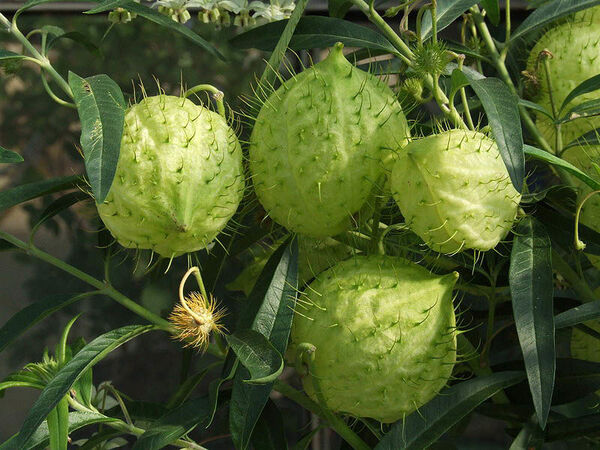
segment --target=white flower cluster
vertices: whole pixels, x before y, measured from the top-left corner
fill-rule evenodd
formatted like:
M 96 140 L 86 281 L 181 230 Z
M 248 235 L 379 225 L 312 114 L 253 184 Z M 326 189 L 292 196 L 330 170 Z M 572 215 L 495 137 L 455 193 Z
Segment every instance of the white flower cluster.
M 262 1 L 234 0 L 159 0 L 152 3 L 152 7 L 157 7 L 158 11 L 170 17 L 177 22 L 184 23 L 191 19 L 188 9 L 199 9 L 198 18 L 205 23 L 213 23 L 223 27 L 232 25 L 243 27 L 255 24 L 258 18 L 268 21 L 275 21 L 289 18 L 295 7 L 294 0 L 270 0 L 270 4 Z

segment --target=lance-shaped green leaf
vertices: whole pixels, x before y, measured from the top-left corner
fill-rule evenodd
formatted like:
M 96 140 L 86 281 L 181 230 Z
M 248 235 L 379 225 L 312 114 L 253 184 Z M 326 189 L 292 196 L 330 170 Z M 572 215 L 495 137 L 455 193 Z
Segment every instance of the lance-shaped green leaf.
M 482 0 L 481 3 L 487 14 L 488 19 L 489 18 L 493 25 L 498 26 L 500 19 L 500 9 L 498 0 Z
M 225 57 L 214 46 L 194 32 L 189 28 L 183 24 L 179 23 L 151 8 L 142 4 L 137 3 L 132 0 L 106 0 L 96 7 L 85 12 L 85 14 L 94 14 L 109 11 L 121 7 L 161 26 L 181 34 L 194 43 L 220 59 L 225 61 Z
M 11 207 L 32 199 L 42 196 L 61 191 L 74 188 L 81 182 L 81 178 L 77 176 L 68 176 L 48 179 L 22 185 L 0 192 L 0 212 L 1 212 Z
M 73 93 L 81 123 L 82 129 L 80 140 L 89 181 L 97 203 L 103 203 L 111 187 L 116 170 L 118 162 L 123 131 L 125 110 L 126 105 L 121 91 L 118 85 L 106 75 L 98 75 L 86 78 L 82 78 L 72 72 L 69 72 L 69 84 Z
M 0 164 L 13 163 L 18 163 L 23 162 L 23 160 L 22 156 L 15 152 L 10 150 L 8 150 L 2 147 L 0 147 Z
M 563 147 L 563 153 L 570 148 L 574 147 L 583 146 L 600 145 L 600 128 L 596 128 L 585 133 L 572 141 Z
M 79 202 L 90 199 L 91 198 L 87 192 L 80 190 L 68 193 L 60 197 L 54 201 L 41 213 L 32 229 L 31 234 L 35 234 L 38 228 L 44 223 L 53 217 L 58 214 Z
M 600 4 L 600 0 L 553 0 L 541 6 L 534 11 L 513 31 L 510 43 L 541 27 L 562 17 L 593 6 Z
M 581 305 L 563 312 L 557 315 L 554 320 L 555 328 L 559 329 L 573 326 L 592 320 L 600 319 L 600 301 L 592 302 Z
M 351 1 L 345 0 L 328 0 L 328 11 L 330 17 L 340 18 L 340 19 L 344 17 L 353 4 Z
M 19 433 L 16 437 L 10 449 L 21 449 L 26 447 L 32 436 L 51 411 L 68 392 L 71 387 L 83 374 L 87 370 L 116 348 L 130 340 L 153 329 L 152 325 L 144 326 L 130 325 L 106 333 L 93 340 L 82 349 L 64 366 L 60 370 L 44 389 L 37 400 L 29 411 Z
M 280 354 L 285 354 L 291 327 L 297 291 L 297 239 L 287 241 L 274 253 L 266 264 L 247 301 L 247 308 L 242 312 L 237 329 L 252 329 L 265 336 Z M 272 383 L 261 385 L 252 385 L 245 382 L 251 376 L 246 368 L 240 367 L 235 374 L 230 407 L 230 428 L 234 443 L 239 450 L 248 448 L 253 430 L 269 397 L 272 387 Z
M 211 415 L 211 409 L 208 396 L 188 400 L 180 406 L 172 410 L 152 424 L 150 428 L 139 437 L 133 448 L 135 450 L 156 450 L 161 449 L 169 445 L 189 432 L 197 426 L 201 426 L 207 423 Z
M 72 433 L 79 429 L 89 425 L 104 423 L 114 422 L 119 419 L 108 417 L 102 414 L 93 412 L 86 412 L 74 411 L 69 413 L 68 420 L 68 429 L 69 433 Z M 49 439 L 49 431 L 47 423 L 43 422 L 33 434 L 27 445 L 19 450 L 27 450 L 47 446 Z M 18 435 L 14 435 L 7 441 L 0 446 L 0 450 L 5 450 L 10 448 L 14 448 L 14 442 Z
M 526 217 L 516 226 L 509 271 L 509 279 L 515 323 L 524 359 L 529 385 L 540 426 L 544 430 L 550 409 L 555 379 L 556 362 L 553 305 L 553 282 L 551 252 L 551 241 L 541 223 L 531 217 Z
M 524 147 L 518 104 L 519 100 L 502 81 L 496 78 L 481 78 L 481 75 L 471 70 L 457 70 L 452 73 L 453 85 L 460 87 L 467 83 L 472 87 L 483 106 L 501 155 L 506 166 L 512 182 L 517 191 L 521 193 L 525 174 Z
M 20 60 L 21 59 L 27 58 L 27 56 L 13 52 L 4 49 L 0 49 L 0 61 Z
M 0 352 L 27 330 L 51 314 L 75 302 L 83 299 L 92 295 L 97 294 L 97 292 L 89 292 L 80 294 L 60 294 L 51 296 L 29 305 L 18 312 L 9 319 L 0 329 Z
M 325 48 L 340 42 L 349 47 L 356 47 L 380 50 L 384 50 L 391 53 L 397 52 L 392 44 L 383 36 L 373 29 L 344 20 L 329 17 L 315 16 L 306 16 L 300 20 L 289 43 L 289 48 L 296 50 L 315 48 Z M 236 48 L 255 48 L 266 51 L 273 51 L 283 31 L 287 21 L 276 21 L 250 30 L 235 37 L 230 41 Z
M 502 389 L 515 385 L 525 378 L 524 372 L 502 372 L 483 377 L 478 377 L 468 381 L 462 382 L 444 390 L 435 398 L 405 419 L 395 423 L 389 431 L 376 446 L 374 450 L 397 450 L 402 449 L 421 450 L 436 442 L 440 437 L 482 403 Z
M 562 112 L 570 102 L 579 96 L 595 91 L 600 89 L 600 75 L 597 75 L 585 80 L 575 87 L 565 98 L 561 106 L 560 111 Z
M 231 348 L 235 353 L 242 365 L 250 372 L 251 378 L 243 381 L 253 384 L 265 384 L 274 381 L 283 371 L 284 363 L 282 355 L 277 351 L 265 336 L 258 332 L 253 330 L 241 330 L 229 335 L 225 336 L 227 341 Z
M 437 30 L 438 32 L 444 29 L 450 25 L 467 10 L 474 5 L 478 3 L 479 0 L 438 0 L 437 5 Z M 421 30 L 421 35 L 422 39 L 426 39 L 432 36 L 432 17 L 430 11 L 426 11 L 423 16 Z
M 591 188 L 595 190 L 600 190 L 600 182 L 597 181 L 590 177 L 579 169 L 565 160 L 558 157 L 548 152 L 526 144 L 524 147 L 524 153 L 528 156 L 547 162 L 568 172 L 578 178 L 585 183 Z

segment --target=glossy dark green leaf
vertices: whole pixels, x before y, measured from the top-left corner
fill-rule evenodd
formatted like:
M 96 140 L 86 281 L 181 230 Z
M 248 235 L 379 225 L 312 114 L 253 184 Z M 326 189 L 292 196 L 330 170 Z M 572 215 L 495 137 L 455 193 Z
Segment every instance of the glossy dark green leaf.
M 17 17 L 23 12 L 29 9 L 42 4 L 49 3 L 56 3 L 68 1 L 69 0 L 28 0 L 15 13 L 15 17 Z
M 0 49 L 0 61 L 17 60 L 26 58 L 26 56 L 21 54 L 15 53 L 4 49 Z
M 353 4 L 351 1 L 345 0 L 328 0 L 328 8 L 329 16 L 342 19 L 346 14 Z
M 269 399 L 256 425 L 251 438 L 251 443 L 253 448 L 263 450 L 287 450 L 287 440 L 285 434 L 285 429 L 282 414 L 273 401 Z
M 565 123 L 574 120 L 600 115 L 600 99 L 594 99 L 582 103 L 571 108 L 561 119 L 556 122 L 560 123 Z
M 530 32 L 535 30 L 566 15 L 585 9 L 595 5 L 600 4 L 600 0 L 553 0 L 541 6 L 530 14 L 513 32 L 511 38 L 511 42 L 523 37 Z
M 21 429 L 14 442 L 14 447 L 7 448 L 21 449 L 25 447 L 34 433 L 50 412 L 67 393 L 75 381 L 87 370 L 116 348 L 130 340 L 153 329 L 152 325 L 144 326 L 130 325 L 106 333 L 93 340 L 75 355 L 56 375 L 47 385 L 29 411 L 26 417 Z
M 500 21 L 500 9 L 498 0 L 482 0 L 481 3 L 487 14 L 487 16 L 493 25 L 497 26 Z
M 298 283 L 297 272 L 297 239 L 293 238 L 281 245 L 268 260 L 247 301 L 247 307 L 242 313 L 236 330 L 251 329 L 257 331 L 267 338 L 278 352 L 283 355 L 286 349 L 291 327 Z M 273 384 L 253 385 L 243 382 L 251 376 L 245 368 L 239 367 L 235 374 L 230 409 L 230 428 L 235 447 L 242 450 L 248 447 L 253 430 L 269 397 Z
M 51 203 L 40 215 L 32 228 L 32 234 L 34 234 L 39 227 L 45 222 L 51 218 L 72 206 L 82 201 L 90 199 L 89 193 L 78 190 L 66 194 L 60 197 Z
M 0 212 L 1 212 L 11 207 L 32 199 L 42 196 L 61 191 L 74 188 L 81 182 L 81 178 L 77 176 L 68 176 L 48 179 L 22 185 L 0 192 Z
M 274 381 L 283 371 L 284 363 L 282 355 L 277 351 L 265 336 L 257 331 L 249 330 L 240 330 L 230 335 L 225 336 L 228 343 L 238 358 L 240 362 L 250 373 L 251 378 L 243 381 L 253 384 L 265 384 Z
M 300 439 L 293 448 L 293 450 L 306 450 L 310 448 L 311 443 L 315 436 L 321 429 L 321 427 L 317 427 L 309 432 Z
M 479 78 L 482 76 L 463 69 L 463 72 L 456 70 L 451 74 L 457 81 L 464 77 L 463 82 L 468 82 L 482 103 L 501 155 L 509 173 L 512 183 L 517 191 L 521 193 L 525 174 L 524 151 L 524 146 L 518 106 L 518 99 L 501 80 L 494 78 Z
M 563 153 L 568 149 L 574 147 L 583 146 L 600 145 L 600 127 L 595 129 L 587 132 L 580 136 L 563 147 Z
M 571 327 L 591 320 L 600 319 L 600 301 L 597 301 L 584 304 L 568 310 L 556 315 L 554 321 L 556 329 Z
M 552 113 L 542 106 L 536 103 L 526 100 L 519 98 L 518 105 L 526 108 L 531 109 L 545 115 L 553 121 L 554 121 L 554 117 L 553 117 Z
M 169 400 L 167 404 L 167 408 L 170 409 L 177 407 L 184 403 L 189 397 L 192 393 L 195 388 L 200 384 L 206 375 L 211 369 L 214 366 L 212 365 L 189 377 L 184 381 L 173 395 Z
M 488 376 L 475 378 L 455 385 L 444 390 L 432 400 L 404 420 L 397 421 L 377 445 L 374 450 L 397 450 L 402 449 L 421 450 L 436 442 L 439 438 L 483 402 L 501 390 L 518 383 L 525 378 L 525 374 L 521 372 L 500 372 Z
M 308 0 L 298 0 L 293 12 L 290 17 L 286 22 L 284 27 L 280 34 L 276 44 L 263 73 L 260 79 L 259 87 L 262 88 L 274 85 L 277 77 L 277 71 L 285 57 L 285 53 L 289 47 L 298 25 L 302 17 L 305 8 L 308 3 Z
M 444 29 L 450 25 L 466 11 L 474 5 L 478 3 L 479 0 L 438 0 L 437 5 L 437 30 L 438 32 Z M 421 29 L 421 36 L 423 40 L 431 37 L 432 29 L 432 18 L 430 11 L 424 12 Z
M 69 413 L 69 421 L 68 428 L 70 433 L 74 432 L 79 429 L 89 425 L 112 422 L 118 420 L 99 413 L 74 411 Z M 26 450 L 46 446 L 49 440 L 49 431 L 46 422 L 43 422 L 32 436 L 28 444 L 20 449 L 18 450 Z M 7 441 L 0 446 L 0 450 L 4 450 L 14 448 L 14 442 L 18 435 L 14 435 Z
M 596 413 L 580 417 L 561 420 L 549 424 L 546 433 L 546 441 L 550 442 L 555 441 L 565 441 L 573 438 L 577 438 L 588 434 L 597 433 L 600 428 L 600 413 Z
M 220 59 L 225 61 L 225 57 L 214 46 L 194 32 L 189 28 L 183 24 L 179 23 L 151 8 L 147 6 L 137 3 L 132 0 L 106 0 L 96 7 L 85 12 L 85 14 L 94 14 L 109 11 L 121 7 L 161 26 L 181 34 L 194 43 Z
M 79 294 L 62 294 L 54 295 L 29 305 L 18 312 L 9 319 L 0 329 L 0 352 L 3 350 L 27 330 L 51 314 L 75 302 L 95 294 L 94 292 Z
M 524 152 L 526 155 L 561 168 L 578 178 L 594 190 L 600 190 L 600 182 L 593 179 L 579 169 L 568 162 L 548 152 L 526 144 L 524 146 Z
M 72 72 L 69 72 L 69 84 L 72 90 L 80 119 L 82 128 L 81 135 L 81 146 L 83 151 L 87 175 L 97 203 L 103 203 L 112 184 L 118 162 L 123 131 L 125 110 L 126 105 L 121 90 L 117 84 L 106 75 L 98 75 L 86 78 L 82 78 Z
M 525 424 L 517 436 L 510 445 L 509 450 L 541 450 L 544 439 L 544 432 L 535 421 L 530 421 Z
M 0 147 L 0 164 L 11 163 L 19 163 L 24 161 L 21 155 L 13 151 Z
M 211 425 L 217 410 L 219 399 L 221 386 L 226 382 L 232 380 L 236 373 L 239 362 L 233 353 L 234 352 L 229 352 L 224 362 L 220 377 L 211 381 L 209 385 L 209 396 L 210 414 L 207 427 Z
M 341 41 L 345 46 L 384 50 L 392 53 L 396 51 L 390 42 L 378 32 L 370 28 L 348 21 L 336 18 L 317 16 L 307 16 L 301 18 L 289 43 L 289 47 L 294 50 L 318 48 L 327 48 Z M 236 47 L 242 49 L 255 48 L 266 51 L 273 51 L 285 27 L 287 21 L 283 20 L 269 23 L 253 29 L 235 37 L 229 42 Z
M 600 89 L 600 75 L 597 75 L 585 80 L 575 87 L 565 98 L 561 106 L 560 111 L 562 112 L 570 102 L 579 96 L 595 91 Z
M 542 224 L 531 217 L 526 217 L 516 226 L 509 271 L 509 280 L 512 299 L 513 313 L 533 400 L 540 426 L 544 429 L 549 413 L 554 385 L 556 364 L 553 305 L 553 281 L 550 239 Z
M 82 33 L 78 32 L 63 32 L 63 33 L 56 35 L 48 41 L 47 48 L 50 49 L 59 41 L 65 39 L 70 40 L 79 44 L 91 53 L 97 56 L 101 56 L 101 52 L 98 46 L 92 42 L 90 38 Z
M 133 448 L 135 450 L 156 450 L 161 449 L 167 446 L 183 436 L 197 426 L 203 426 L 208 423 L 211 413 L 211 409 L 208 396 L 188 400 L 180 406 L 171 411 L 157 421 L 144 433 L 139 437 Z

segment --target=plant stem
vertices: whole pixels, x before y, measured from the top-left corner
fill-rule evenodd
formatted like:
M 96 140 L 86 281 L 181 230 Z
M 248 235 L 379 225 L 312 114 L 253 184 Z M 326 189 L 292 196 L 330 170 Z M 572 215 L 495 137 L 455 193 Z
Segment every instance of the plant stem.
M 311 412 L 316 415 L 321 416 L 322 412 L 318 404 L 311 400 L 310 398 L 300 391 L 295 389 L 288 384 L 281 380 L 277 379 L 274 384 L 273 389 L 288 398 L 292 400 L 305 409 Z
M 13 35 L 23 46 L 39 63 L 39 64 L 55 81 L 68 96 L 69 98 L 73 98 L 73 94 L 69 85 L 64 79 L 52 66 L 47 57 L 43 56 L 19 30 L 15 22 L 12 23 L 0 12 L 0 23 L 6 27 L 6 31 Z
M 104 424 L 112 428 L 138 437 L 145 433 L 146 430 L 127 423 L 119 419 L 111 418 L 114 421 L 104 422 Z M 68 397 L 67 395 L 69 406 L 73 409 L 80 412 L 101 414 L 97 410 L 88 408 L 80 403 L 69 395 Z M 182 448 L 200 450 L 208 450 L 192 441 L 178 439 L 171 444 Z
M 499 53 L 483 17 L 480 13 L 478 7 L 474 6 L 471 10 L 473 14 L 473 18 L 476 26 L 487 48 L 490 53 L 492 62 L 498 72 L 500 77 L 514 94 L 518 95 L 517 90 L 509 74 L 505 64 L 503 58 Z M 519 105 L 519 111 L 525 126 L 542 149 L 552 153 L 552 148 L 538 130 L 533 120 L 525 107 Z
M 511 36 L 511 11 L 510 0 L 505 0 L 505 30 L 506 28 L 505 37 L 505 41 L 506 45 L 509 41 Z
M 64 271 L 94 287 L 102 291 L 108 296 L 112 298 L 118 303 L 143 318 L 154 324 L 159 328 L 165 331 L 171 332 L 172 328 L 169 322 L 138 304 L 115 289 L 106 282 L 101 281 L 57 258 L 39 249 L 32 244 L 28 244 L 20 240 L 8 233 L 0 231 L 0 238 L 14 245 L 22 250 L 28 255 L 33 256 L 50 264 Z
M 553 266 L 569 283 L 575 292 L 580 296 L 580 300 L 584 303 L 591 302 L 599 300 L 598 296 L 595 294 L 585 281 L 580 278 L 577 274 L 554 248 L 552 251 L 552 262 Z

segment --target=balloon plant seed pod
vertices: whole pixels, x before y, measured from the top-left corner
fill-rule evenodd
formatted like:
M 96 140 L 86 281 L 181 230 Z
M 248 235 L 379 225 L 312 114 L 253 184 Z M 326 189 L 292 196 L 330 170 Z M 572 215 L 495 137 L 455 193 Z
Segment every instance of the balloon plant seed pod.
M 120 154 L 115 177 L 107 198 L 98 208 L 101 219 L 118 242 L 126 248 L 150 249 L 167 258 L 206 248 L 225 227 L 240 203 L 245 183 L 243 172 L 241 147 L 234 131 L 222 115 L 182 97 L 159 95 L 145 98 L 127 110 Z
M 386 167 L 401 147 L 407 143 L 408 129 L 406 118 L 394 94 L 385 83 L 372 75 L 355 68 L 342 54 L 343 45 L 339 43 L 334 46 L 326 59 L 287 80 L 265 100 L 256 119 L 250 140 L 249 157 L 254 188 L 261 203 L 272 219 L 292 231 L 314 237 L 332 236 L 350 228 L 355 222 L 354 214 L 360 211 L 374 190 L 381 189 L 385 181 Z
M 434 397 L 450 378 L 456 359 L 456 322 L 452 299 L 452 291 L 458 277 L 456 272 L 444 276 L 434 275 L 424 268 L 401 258 L 384 256 L 357 256 L 336 265 L 317 276 L 298 301 L 291 335 L 290 354 L 299 356 L 308 346 L 315 357 L 306 369 L 299 363 L 304 389 L 311 398 L 332 410 L 360 417 L 369 417 L 387 423 L 393 422 L 414 411 Z
M 413 141 L 401 152 L 392 172 L 392 189 L 393 195 L 408 225 L 429 247 L 437 252 L 451 254 L 467 249 L 486 251 L 495 247 L 509 232 L 516 216 L 521 195 L 515 190 L 495 142 L 482 133 L 455 129 Z

